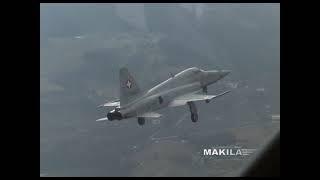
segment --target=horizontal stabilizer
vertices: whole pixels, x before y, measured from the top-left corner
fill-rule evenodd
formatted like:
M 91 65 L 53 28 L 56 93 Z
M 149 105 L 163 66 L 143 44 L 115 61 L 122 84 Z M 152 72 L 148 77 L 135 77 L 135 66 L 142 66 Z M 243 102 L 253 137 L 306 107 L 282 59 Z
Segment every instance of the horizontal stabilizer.
M 97 121 L 105 121 L 109 119 L 106 117 L 105 118 L 101 118 L 96 120 Z
M 99 107 L 120 107 L 120 100 L 118 99 L 116 100 L 112 100 L 114 101 L 107 102 L 103 104 L 98 106 Z
M 231 91 L 227 91 L 222 93 L 221 93 L 217 95 L 212 95 L 196 94 L 189 94 L 178 97 L 172 101 L 169 105 L 171 107 L 186 105 L 187 102 L 197 101 L 210 100 L 216 98 L 225 94 Z
M 138 117 L 153 118 L 158 118 L 162 116 L 161 114 L 154 112 L 149 112 L 136 116 Z

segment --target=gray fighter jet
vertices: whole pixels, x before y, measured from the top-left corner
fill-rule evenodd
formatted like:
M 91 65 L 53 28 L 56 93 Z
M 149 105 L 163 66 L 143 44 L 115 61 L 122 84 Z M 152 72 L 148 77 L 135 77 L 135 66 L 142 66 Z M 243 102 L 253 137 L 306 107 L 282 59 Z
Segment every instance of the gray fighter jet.
M 108 102 L 99 106 L 108 107 L 116 107 L 106 115 L 108 116 L 95 121 L 102 121 L 107 120 L 111 121 L 116 120 L 121 120 L 136 117 L 139 125 L 144 125 L 145 121 L 145 118 L 158 118 L 162 115 L 154 111 L 167 107 L 173 107 L 177 106 L 188 105 L 191 113 L 191 118 L 192 122 L 197 122 L 198 118 L 197 108 L 194 102 L 197 101 L 206 101 L 206 103 L 213 99 L 223 95 L 231 91 L 226 91 L 217 95 L 207 95 L 207 86 L 213 84 L 231 72 L 227 70 L 215 70 L 205 71 L 195 67 L 191 67 L 175 75 L 171 75 L 171 77 L 165 81 L 146 91 L 141 91 L 137 83 L 127 69 L 128 68 L 120 68 L 120 99 Z

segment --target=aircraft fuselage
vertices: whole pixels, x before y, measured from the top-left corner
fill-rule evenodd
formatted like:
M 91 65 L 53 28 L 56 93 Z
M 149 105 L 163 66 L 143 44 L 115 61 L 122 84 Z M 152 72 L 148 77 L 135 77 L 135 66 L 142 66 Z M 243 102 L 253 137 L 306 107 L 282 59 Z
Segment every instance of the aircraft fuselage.
M 108 113 L 108 119 L 117 119 L 119 120 L 138 116 L 146 112 L 150 112 L 158 110 L 169 106 L 173 99 L 180 96 L 187 94 L 196 92 L 201 91 L 207 86 L 216 82 L 225 76 L 230 72 L 228 71 L 205 71 L 198 68 L 189 68 L 179 73 L 145 92 L 138 98 L 125 105 L 121 106 L 119 109 L 115 109 Z

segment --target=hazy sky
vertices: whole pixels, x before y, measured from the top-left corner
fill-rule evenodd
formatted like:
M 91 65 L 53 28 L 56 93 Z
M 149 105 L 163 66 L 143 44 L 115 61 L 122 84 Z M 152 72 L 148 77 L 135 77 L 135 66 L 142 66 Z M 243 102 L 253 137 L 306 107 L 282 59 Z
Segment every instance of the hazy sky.
M 281 127 L 270 119 L 272 114 L 280 114 L 280 4 L 102 4 L 72 4 L 41 4 L 40 38 L 41 42 L 40 51 L 40 103 L 41 107 L 40 146 L 40 173 L 44 176 L 225 176 L 245 166 L 246 160 L 236 162 L 232 161 L 208 162 L 200 163 L 194 160 L 198 151 L 204 146 L 224 144 L 238 144 L 258 149 L 265 140 Z M 155 124 L 150 120 L 141 128 L 135 118 L 118 122 L 107 122 L 97 123 L 95 119 L 104 117 L 109 109 L 100 109 L 96 107 L 107 100 L 117 99 L 119 95 L 118 70 L 125 65 L 143 89 L 149 88 L 167 79 L 170 73 L 175 73 L 193 66 L 205 69 L 229 69 L 233 72 L 220 82 L 209 87 L 209 93 L 214 94 L 230 88 L 233 93 L 208 104 L 197 103 L 199 111 L 199 122 L 195 124 L 191 122 L 187 107 L 160 111 L 164 115 L 159 124 Z M 149 137 L 158 131 L 158 136 L 178 136 L 170 140 L 155 142 Z

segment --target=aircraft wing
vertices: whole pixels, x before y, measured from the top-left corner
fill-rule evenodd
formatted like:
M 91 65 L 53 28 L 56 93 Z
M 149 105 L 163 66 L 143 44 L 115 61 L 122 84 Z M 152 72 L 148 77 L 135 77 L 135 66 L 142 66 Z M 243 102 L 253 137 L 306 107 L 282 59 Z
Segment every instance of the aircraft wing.
M 97 107 L 104 107 L 102 106 L 107 107 L 120 107 L 120 100 L 118 99 L 116 100 L 110 101 L 105 103 L 105 104 L 100 105 Z
M 189 94 L 178 97 L 172 101 L 169 105 L 169 107 L 172 107 L 185 105 L 188 103 L 186 102 L 197 101 L 210 100 L 216 98 L 225 94 L 231 91 L 226 91 L 217 95 L 213 95 L 197 94 Z
M 138 117 L 153 118 L 158 118 L 162 116 L 161 114 L 154 112 L 148 112 L 144 113 L 140 115 L 136 116 Z

